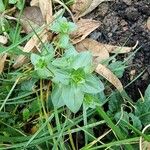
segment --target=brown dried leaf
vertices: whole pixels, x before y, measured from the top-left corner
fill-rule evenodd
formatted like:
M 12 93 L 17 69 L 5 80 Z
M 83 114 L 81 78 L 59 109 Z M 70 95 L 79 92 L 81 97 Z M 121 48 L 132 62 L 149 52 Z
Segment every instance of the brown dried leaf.
M 94 56 L 94 62 L 97 63 L 98 63 L 109 58 L 109 54 L 107 50 L 103 45 L 103 44 L 100 43 L 92 39 L 86 38 L 88 39 L 85 39 L 79 43 L 75 45 L 77 46 L 76 47 L 77 51 L 83 51 L 87 50 L 91 51 L 93 56 Z
M 2 44 L 6 44 L 8 41 L 7 37 L 0 35 L 0 43 Z
M 71 36 L 73 44 L 79 43 L 80 42 L 86 38 L 87 36 L 101 25 L 102 24 L 98 21 L 90 19 L 80 19 L 77 23 L 77 25 L 78 29 L 71 34 Z
M 25 32 L 28 33 L 32 31 L 32 29 L 33 28 L 35 29 L 43 25 L 44 24 L 44 20 L 41 12 L 39 7 L 33 6 L 31 7 L 26 7 L 23 12 L 22 17 L 21 15 L 20 21 Z M 14 16 L 19 17 L 19 13 L 15 13 L 17 14 Z M 32 28 L 30 27 L 32 26 Z
M 128 53 L 136 48 L 137 45 L 136 45 L 133 47 L 124 47 L 111 45 L 107 44 L 103 44 L 103 48 L 104 46 L 106 50 L 107 49 L 108 52 L 111 53 L 116 53 L 121 54 Z
M 0 74 L 3 72 L 4 66 L 7 56 L 6 52 L 5 54 L 0 54 Z
M 51 0 L 39 0 L 39 6 L 42 13 L 44 19 L 47 24 L 51 23 L 52 19 L 52 4 Z
M 92 2 L 92 0 L 75 0 L 75 1 L 71 8 L 72 10 L 76 15 L 77 16 L 78 16 L 85 12 L 90 6 Z
M 31 0 L 30 5 L 31 6 L 39 6 L 39 0 Z
M 114 85 L 119 92 L 122 92 L 123 90 L 123 86 L 119 79 L 111 72 L 108 68 L 101 64 L 98 64 L 98 65 L 95 70 L 95 72 L 96 72 L 100 75 L 104 77 L 106 79 L 112 84 Z
M 42 40 L 42 43 L 44 43 L 48 41 L 51 37 L 50 38 L 51 34 L 52 33 L 47 32 L 47 30 L 42 31 L 40 34 L 39 32 L 39 38 L 37 37 L 38 36 L 33 36 L 26 44 L 23 49 L 23 52 L 27 52 L 27 53 L 35 51 L 37 51 L 41 45 L 41 42 Z M 15 68 L 17 68 L 21 66 L 27 62 L 28 61 L 26 57 L 27 56 L 21 55 L 16 59 L 16 60 L 13 66 Z M 40 38 L 41 40 L 41 41 L 38 39 Z
M 76 0 L 73 6 L 72 7 L 72 11 L 75 12 L 77 17 L 79 18 L 83 16 L 84 16 L 92 11 L 101 3 L 107 1 L 113 1 L 111 0 Z
M 150 31 L 150 16 L 147 21 L 147 27 Z
M 142 144 L 142 149 L 145 150 L 150 150 L 150 142 L 144 141 Z

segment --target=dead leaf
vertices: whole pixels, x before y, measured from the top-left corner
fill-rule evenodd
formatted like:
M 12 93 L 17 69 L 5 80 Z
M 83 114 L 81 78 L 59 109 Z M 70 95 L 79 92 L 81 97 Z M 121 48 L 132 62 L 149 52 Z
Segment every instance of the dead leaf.
M 44 19 L 44 21 L 48 24 L 50 24 L 52 20 L 52 4 L 51 0 L 39 0 L 39 6 L 42 13 L 42 15 Z
M 36 29 L 37 28 L 43 25 L 44 24 L 44 20 L 40 9 L 41 8 L 34 6 L 30 7 L 26 7 L 23 12 L 22 17 L 21 15 L 20 21 L 25 32 L 28 33 L 32 31 L 32 28 Z M 19 13 L 15 13 L 17 14 L 15 15 L 18 19 L 19 16 Z
M 51 33 L 49 33 L 46 29 L 40 33 L 39 34 L 39 38 L 35 35 L 27 42 L 23 49 L 23 52 L 29 53 L 30 52 L 37 51 L 41 45 L 43 43 L 44 43 L 50 40 L 51 38 Z M 16 59 L 16 60 L 13 66 L 15 68 L 17 68 L 21 66 L 27 62 L 28 61 L 26 57 L 27 56 L 21 55 Z M 40 37 L 41 41 L 39 39 Z M 42 43 L 41 42 L 42 40 Z
M 102 24 L 98 21 L 90 19 L 80 19 L 77 23 L 77 30 L 75 31 L 71 34 L 72 42 L 74 44 L 78 43 L 85 39 L 87 36 L 101 25 Z
M 0 43 L 3 44 L 7 44 L 8 40 L 7 37 L 0 35 Z
M 3 54 L 0 54 L 0 75 L 3 71 L 5 62 L 7 57 L 7 53 Z
M 39 6 L 39 0 L 31 0 L 30 5 L 31 6 Z
M 71 8 L 72 10 L 76 15 L 77 16 L 78 16 L 86 11 L 90 6 L 92 2 L 92 0 L 75 0 L 75 1 Z
M 98 64 L 98 65 L 95 70 L 95 72 L 96 72 L 100 75 L 104 77 L 106 79 L 113 85 L 114 85 L 119 92 L 122 92 L 123 90 L 123 86 L 119 79 L 111 72 L 108 68 L 101 64 Z
M 147 21 L 147 27 L 150 31 L 150 16 Z
M 98 64 L 100 62 L 109 58 L 109 54 L 107 50 L 107 49 L 103 46 L 104 45 L 92 39 L 86 38 L 88 39 L 85 39 L 79 43 L 75 45 L 77 46 L 76 47 L 77 51 L 80 51 L 78 52 L 87 50 L 91 51 L 94 58 L 94 62 Z
M 73 6 L 72 7 L 72 11 L 75 12 L 77 17 L 79 18 L 84 16 L 92 11 L 101 3 L 107 1 L 114 1 L 112 0 L 76 0 Z
M 137 42 L 134 47 L 126 47 L 122 46 L 124 47 L 118 46 L 116 46 L 107 44 L 103 44 L 103 48 L 104 46 L 106 50 L 107 49 L 109 53 L 116 53 L 121 54 L 128 53 L 136 48 L 138 44 L 138 42 Z M 102 43 L 101 42 L 101 44 L 102 44 Z

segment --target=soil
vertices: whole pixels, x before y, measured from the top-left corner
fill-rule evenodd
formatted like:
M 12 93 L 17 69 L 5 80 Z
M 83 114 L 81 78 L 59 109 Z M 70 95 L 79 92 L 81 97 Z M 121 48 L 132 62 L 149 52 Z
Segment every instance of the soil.
M 125 86 L 129 83 L 144 70 L 146 71 L 136 80 L 131 85 L 126 88 L 126 90 L 133 99 L 136 100 L 140 97 L 140 94 L 139 89 L 143 94 L 147 87 L 150 82 L 150 29 L 149 31 L 146 25 L 147 20 L 150 15 L 150 0 L 115 0 L 115 2 L 105 2 L 100 5 L 99 5 L 97 9 L 89 15 L 86 17 L 95 19 L 101 21 L 102 23 L 101 27 L 100 27 L 90 35 L 90 37 L 98 41 L 103 43 L 107 43 L 117 45 L 134 46 L 137 41 L 139 41 L 139 43 L 140 49 L 136 53 L 133 59 L 129 62 L 129 66 L 126 70 L 122 79 L 122 82 Z M 127 56 L 125 55 L 122 57 L 124 58 Z

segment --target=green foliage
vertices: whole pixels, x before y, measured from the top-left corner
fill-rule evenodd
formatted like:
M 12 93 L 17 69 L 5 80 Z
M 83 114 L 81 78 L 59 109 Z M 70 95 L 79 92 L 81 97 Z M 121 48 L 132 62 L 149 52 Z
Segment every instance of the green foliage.
M 16 5 L 17 8 L 21 10 L 23 9 L 24 4 L 24 0 L 9 0 L 9 4 L 13 4 Z
M 114 62 L 113 62 L 109 65 L 108 66 L 109 69 L 112 70 L 113 73 L 119 78 L 121 78 L 123 75 L 125 68 L 125 66 L 122 61 L 116 61 Z
M 144 99 L 144 101 L 141 99 L 140 98 L 136 104 L 135 114 L 139 117 L 141 121 L 144 126 L 148 125 L 150 122 L 150 85 L 149 85 L 145 92 Z
M 46 48 L 40 55 L 32 53 L 31 56 L 31 61 L 34 66 L 34 68 L 40 78 L 46 79 L 50 78 L 53 82 L 53 88 L 52 92 L 51 97 L 54 107 L 58 108 L 63 106 L 66 105 L 72 112 L 76 113 L 80 108 L 83 102 L 85 94 L 96 94 L 102 92 L 104 89 L 103 83 L 93 74 L 92 73 L 93 69 L 92 62 L 92 57 L 91 53 L 87 51 L 85 52 L 78 53 L 73 46 L 69 41 L 69 33 L 70 33 L 75 30 L 76 26 L 72 22 L 68 22 L 66 18 L 62 17 L 55 20 L 50 28 L 53 32 L 59 33 L 59 42 L 58 48 L 66 48 L 64 53 L 61 57 L 55 58 L 54 57 L 54 53 L 55 53 L 53 48 L 49 49 L 49 47 Z
M 5 10 L 5 6 L 3 0 L 0 0 L 0 12 L 3 12 Z

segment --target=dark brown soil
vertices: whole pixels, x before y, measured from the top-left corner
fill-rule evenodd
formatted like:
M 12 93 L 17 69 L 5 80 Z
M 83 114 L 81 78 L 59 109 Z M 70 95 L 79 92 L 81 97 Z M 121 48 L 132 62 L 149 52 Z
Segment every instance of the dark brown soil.
M 93 18 L 102 22 L 102 26 L 91 34 L 90 37 L 100 42 L 112 44 L 117 45 L 134 46 L 137 40 L 138 42 L 139 40 L 139 46 L 141 46 L 140 50 L 136 53 L 133 59 L 129 64 L 129 66 L 126 70 L 123 78 L 122 81 L 124 85 L 128 84 L 131 80 L 132 73 L 134 74 L 133 77 L 134 78 L 139 74 L 145 69 L 147 70 L 136 80 L 136 81 L 126 88 L 127 91 L 131 97 L 135 100 L 136 100 L 140 97 L 139 90 L 143 93 L 147 87 L 150 82 L 150 32 L 147 28 L 146 24 L 147 20 L 150 15 L 150 0 L 117 0 L 114 2 L 105 2 L 98 6 L 98 8 L 93 12 L 89 15 L 87 17 L 89 18 Z

